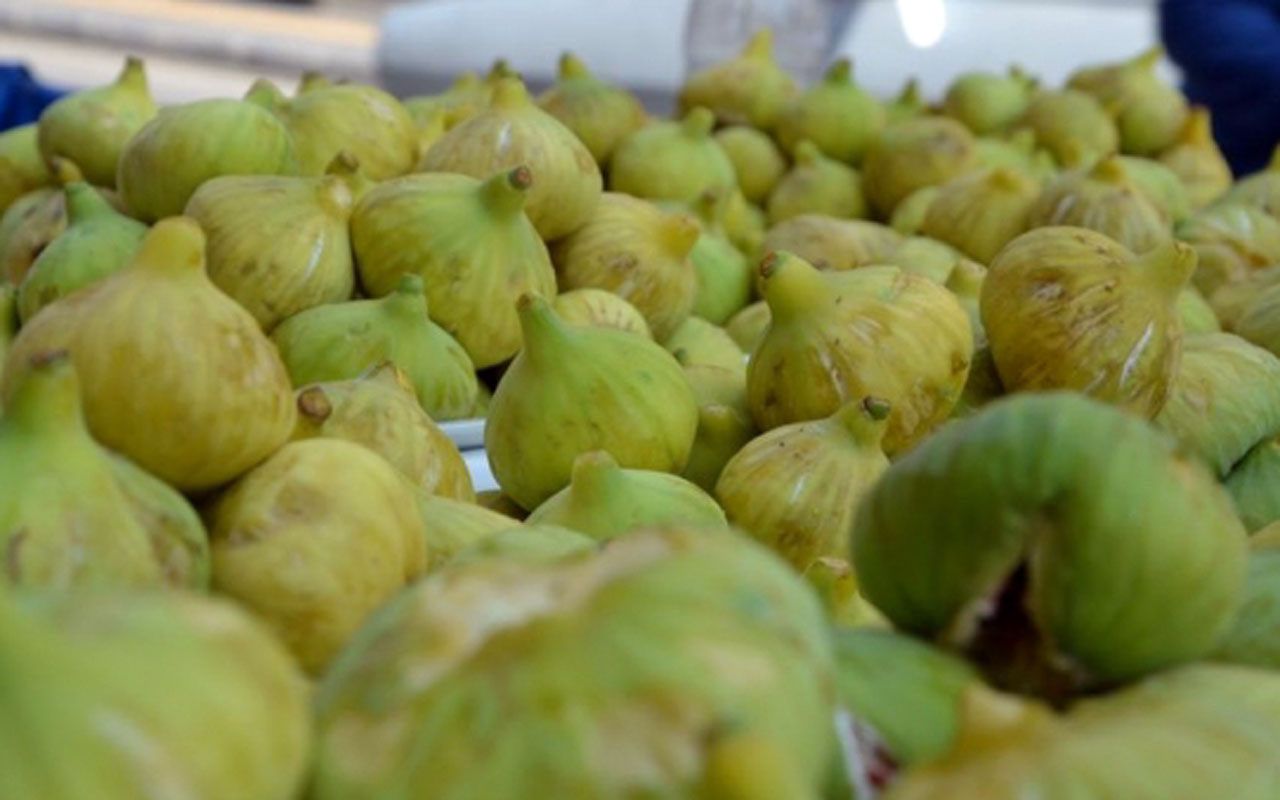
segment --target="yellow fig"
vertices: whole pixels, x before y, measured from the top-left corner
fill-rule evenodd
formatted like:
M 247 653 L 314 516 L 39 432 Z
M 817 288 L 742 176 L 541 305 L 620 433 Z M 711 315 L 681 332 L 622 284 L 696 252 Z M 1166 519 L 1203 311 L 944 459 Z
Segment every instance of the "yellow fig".
M 611 291 L 593 288 L 582 288 L 563 292 L 555 296 L 552 306 L 556 314 L 565 322 L 577 325 L 590 325 L 627 331 L 652 339 L 652 334 L 644 316 L 629 302 Z
M 1193 276 L 1195 286 L 1210 297 L 1223 285 L 1247 279 L 1252 272 L 1280 263 L 1280 221 L 1254 205 L 1237 201 L 1222 201 L 1202 210 L 1175 228 L 1177 238 L 1193 246 L 1198 256 L 1197 269 Z
M 1033 98 L 1021 124 L 1033 131 L 1038 145 L 1050 152 L 1059 163 L 1066 167 L 1079 167 L 1116 152 L 1119 147 L 1119 134 L 1114 123 L 1101 104 L 1089 94 L 1075 89 L 1042 92 Z
M 521 522 L 512 516 L 486 508 L 475 503 L 420 491 L 417 495 L 419 512 L 424 530 L 431 570 L 437 570 L 449 564 L 458 553 L 480 542 L 496 533 L 518 527 Z
M 1171 221 L 1155 206 L 1130 178 L 1123 162 L 1115 157 L 1107 157 L 1090 169 L 1065 173 L 1043 190 L 1030 211 L 1030 227 L 1069 226 L 1092 229 L 1109 237 L 1135 253 L 1145 253 L 1169 241 L 1172 237 Z
M 952 245 L 969 257 L 983 264 L 989 263 L 1006 244 L 1029 227 L 1031 211 L 1038 194 L 1038 187 L 1031 179 L 1012 169 L 996 169 L 956 178 L 942 185 L 928 208 L 920 230 L 925 235 Z
M 748 306 L 730 319 L 724 328 L 744 352 L 750 355 L 768 330 L 771 316 L 768 305 L 765 301 L 759 301 Z
M 52 184 L 53 178 L 38 148 L 36 123 L 14 127 L 0 134 L 0 215 L 15 201 L 30 191 Z
M 921 232 L 929 207 L 941 191 L 941 186 L 925 186 L 913 192 L 901 200 L 895 208 L 889 219 L 890 228 L 907 237 Z
M 821 214 L 837 218 L 859 218 L 867 215 L 867 204 L 862 192 L 861 178 L 856 170 L 823 154 L 814 143 L 803 139 L 795 147 L 795 164 L 770 192 L 766 209 L 770 224 L 775 225 L 787 219 L 804 214 Z
M 1164 53 L 1163 48 L 1157 46 L 1126 62 L 1088 67 L 1079 70 L 1068 79 L 1068 87 L 1089 93 L 1100 101 L 1112 114 L 1116 121 L 1121 148 L 1127 153 L 1138 155 L 1154 155 L 1174 144 L 1185 125 L 1189 111 L 1187 100 L 1178 89 L 1164 81 L 1155 71 Z
M 879 260 L 881 265 L 897 266 L 906 271 L 921 275 L 941 284 L 946 284 L 954 271 L 963 263 L 981 268 L 981 265 L 968 258 L 956 248 L 941 241 L 924 236 L 908 236 L 888 255 Z
M 715 121 L 713 114 L 705 108 L 697 107 L 687 112 L 682 119 L 651 124 L 632 133 L 619 143 L 611 158 L 609 168 L 609 187 L 611 191 L 656 200 L 692 201 L 709 191 L 726 196 L 738 185 L 733 163 L 712 134 Z
M 948 88 L 942 105 L 945 113 L 961 122 L 977 135 L 991 134 L 1008 128 L 1023 116 L 1036 90 L 1036 80 L 1014 65 L 1005 75 L 982 72 L 971 72 L 960 75 Z
M 795 91 L 794 81 L 773 60 L 773 31 L 765 28 L 755 32 L 735 59 L 696 72 L 686 80 L 679 93 L 680 108 L 685 111 L 695 107 L 705 107 L 712 111 L 719 122 L 730 124 L 748 124 L 763 130 L 772 130 L 783 108 Z
M 728 157 L 732 164 L 740 191 L 747 200 L 754 203 L 763 202 L 787 170 L 787 160 L 773 140 L 767 133 L 746 125 L 733 125 L 721 129 L 714 134 L 714 138 Z
M 1187 286 L 1180 292 L 1178 300 L 1178 311 L 1185 333 L 1212 333 L 1221 331 L 1222 327 L 1214 309 L 1199 291 L 1193 286 Z
M 566 52 L 560 57 L 557 81 L 549 90 L 538 97 L 538 105 L 561 122 L 578 136 L 599 164 L 606 164 L 617 144 L 627 135 L 643 126 L 647 120 L 647 113 L 638 99 L 624 88 L 603 81 L 591 74 L 583 63 L 571 53 Z
M 372 180 L 384 180 L 405 174 L 414 168 L 418 157 L 419 133 L 410 114 L 395 97 L 373 86 L 358 84 L 332 84 L 311 86 L 276 107 L 273 112 L 283 121 L 294 141 L 300 173 L 305 176 L 321 176 L 337 156 L 344 152 L 355 158 Z
M 891 215 L 899 202 L 917 190 L 929 186 L 941 184 L 970 170 L 976 157 L 974 137 L 963 125 L 949 118 L 924 116 L 895 123 L 884 129 L 868 150 L 862 165 L 863 188 L 872 207 L 885 219 Z
M 888 226 L 864 220 L 839 220 L 822 215 L 806 214 L 789 219 L 771 228 L 761 245 L 766 252 L 783 250 L 793 253 L 821 270 L 843 271 L 884 262 L 903 242 L 903 237 Z
M 803 140 L 810 140 L 827 156 L 846 163 L 858 164 L 875 136 L 885 124 L 885 113 L 880 104 L 853 81 L 851 60 L 843 58 L 834 62 L 820 81 L 787 104 L 778 121 L 776 134 L 780 144 L 794 155 L 799 155 L 798 145 Z
M 419 127 L 420 133 L 423 125 L 429 120 L 443 114 L 447 129 L 473 116 L 486 106 L 490 98 L 492 88 L 474 72 L 464 72 L 457 77 L 446 91 L 432 95 L 419 95 L 406 98 L 403 102 L 404 106 Z
M 1173 171 L 1184 183 L 1194 208 L 1203 208 L 1218 198 L 1232 186 L 1232 170 L 1213 137 L 1210 115 L 1206 108 L 1193 107 L 1177 141 L 1158 156 L 1159 160 Z

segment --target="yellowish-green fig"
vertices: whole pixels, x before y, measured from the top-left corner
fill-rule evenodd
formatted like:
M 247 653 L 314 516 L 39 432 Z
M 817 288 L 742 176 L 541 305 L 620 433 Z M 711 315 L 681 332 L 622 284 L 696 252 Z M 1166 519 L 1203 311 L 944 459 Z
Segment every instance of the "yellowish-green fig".
M 525 509 L 532 509 L 568 484 L 574 460 L 583 452 L 605 450 L 623 467 L 678 473 L 686 464 L 697 426 L 697 408 L 689 383 L 676 359 L 657 344 L 631 333 L 596 327 L 571 326 L 560 319 L 543 298 L 526 295 L 518 304 L 524 339 L 523 348 L 500 381 L 491 403 L 484 441 L 493 473 L 504 492 Z
M 410 114 L 395 97 L 373 86 L 344 83 L 311 87 L 276 107 L 273 112 L 283 121 L 294 141 L 299 170 L 303 176 L 321 176 L 340 153 L 348 153 L 358 161 L 363 171 L 373 180 L 384 180 L 402 175 L 412 170 L 418 159 L 419 133 Z
M 230 99 L 210 99 L 164 108 L 129 140 L 119 158 L 116 184 L 130 212 L 145 223 L 181 214 L 192 196 L 204 182 L 221 175 L 296 174 L 298 165 L 293 138 L 284 124 L 265 108 L 253 102 Z
M 558 293 L 551 304 L 555 312 L 565 323 L 618 329 L 652 339 L 652 334 L 643 314 L 629 302 L 611 291 L 593 288 L 582 288 Z
M 842 58 L 833 63 L 822 80 L 793 99 L 783 110 L 778 120 L 775 133 L 780 144 L 791 153 L 798 156 L 800 141 L 809 140 L 830 158 L 852 164 L 859 163 L 873 139 L 885 124 L 885 112 L 877 101 L 855 83 L 849 58 Z
M 215 590 L 234 598 L 268 624 L 308 673 L 318 675 L 365 619 L 367 615 L 427 569 L 427 544 L 414 490 L 408 481 L 377 453 L 352 442 L 328 437 L 291 442 L 231 485 L 208 514 Z
M 1194 286 L 1187 286 L 1180 292 L 1178 300 L 1178 311 L 1185 333 L 1214 333 L 1222 330 L 1222 326 L 1213 307 Z
M 605 192 L 591 217 L 576 231 L 553 245 L 551 255 L 562 287 L 566 289 L 597 288 L 615 292 L 641 312 L 654 336 L 661 341 L 691 314 L 696 299 L 697 281 L 689 256 L 700 234 L 698 222 L 688 215 L 668 213 L 651 202 L 617 192 Z
M 164 582 L 168 586 L 197 591 L 205 591 L 209 588 L 212 568 L 207 533 L 200 515 L 187 499 L 175 489 L 122 456 L 110 453 L 110 464 L 117 486 L 124 497 L 134 518 L 147 533 Z
M 787 102 L 795 93 L 795 82 L 773 59 L 773 32 L 765 28 L 755 32 L 735 58 L 694 73 L 686 79 L 678 94 L 680 108 L 684 111 L 697 107 L 707 107 L 719 122 L 726 124 L 747 124 L 763 130 L 772 130 Z
M 49 243 L 66 229 L 67 221 L 64 193 L 61 189 L 45 186 L 28 192 L 11 203 L 0 220 L 0 279 L 12 285 L 19 285 L 38 256 Z
M 1270 670 L 1280 667 L 1280 619 L 1277 592 L 1280 588 L 1280 525 L 1269 523 L 1251 534 L 1247 577 L 1244 598 L 1230 630 L 1225 634 L 1212 655 L 1212 660 L 1216 662 L 1254 666 Z
M 1280 494 L 1274 490 L 1280 479 L 1280 440 L 1270 439 L 1256 445 L 1232 470 L 1224 482 L 1242 522 L 1250 533 L 1255 533 L 1280 520 Z
M 773 550 L 803 574 L 821 557 L 846 557 L 852 524 L 860 499 L 890 465 L 881 447 L 890 405 L 875 397 L 850 402 L 829 418 L 780 426 L 747 443 L 723 468 L 714 491 L 730 522 Z
M 403 104 L 421 131 L 422 125 L 442 112 L 446 122 L 445 130 L 476 114 L 488 104 L 492 87 L 475 72 L 464 72 L 456 77 L 451 85 L 445 91 L 432 95 L 416 95 L 404 99 Z
M 884 218 L 889 218 L 900 201 L 921 188 L 941 184 L 971 169 L 976 155 L 974 137 L 963 125 L 949 118 L 937 116 L 923 116 L 895 123 L 885 128 L 871 145 L 862 164 L 863 188 L 872 207 Z
M 944 284 L 956 297 L 969 315 L 974 335 L 975 349 L 987 345 L 986 332 L 982 325 L 980 309 L 980 298 L 987 271 L 982 265 L 967 259 L 961 259 L 955 263 Z
M 770 224 L 774 225 L 802 214 L 820 214 L 836 218 L 859 218 L 867 215 L 867 204 L 862 192 L 860 176 L 856 170 L 834 159 L 824 156 L 815 144 L 804 139 L 795 147 L 795 163 L 769 194 L 766 210 Z
M 461 549 L 449 563 L 463 565 L 483 561 L 503 561 L 527 564 L 548 564 L 589 553 L 598 547 L 598 542 L 586 534 L 558 525 L 546 523 L 526 523 L 495 532 Z
M 1163 217 L 1176 225 L 1189 217 L 1194 209 L 1187 187 L 1174 171 L 1159 161 L 1137 156 L 1122 155 L 1117 158 L 1129 180 L 1147 198 Z
M 212 282 L 247 309 L 268 333 L 283 320 L 313 307 L 350 299 L 356 282 L 348 224 L 354 200 L 350 184 L 343 175 L 331 174 L 317 177 L 265 176 L 221 176 L 205 182 L 192 196 L 183 213 L 199 222 L 207 237 L 207 269 Z
M 1254 173 L 1243 177 L 1226 191 L 1220 198 L 1221 203 L 1243 203 L 1254 206 L 1274 217 L 1280 217 L 1280 147 L 1277 147 L 1266 167 Z
M 687 112 L 682 119 L 651 124 L 632 133 L 620 142 L 612 155 L 609 166 L 609 187 L 611 191 L 656 200 L 675 200 L 692 202 L 708 191 L 727 196 L 738 184 L 732 161 L 712 134 L 715 118 L 707 108 L 697 107 Z
M 748 412 L 733 405 L 713 403 L 700 406 L 697 431 L 687 464 L 681 473 L 683 477 L 709 493 L 713 493 L 717 482 L 726 464 L 749 442 L 756 436 L 757 432 Z
M 119 213 L 89 184 L 78 180 L 63 188 L 68 227 L 49 243 L 36 258 L 20 283 L 17 300 L 19 313 L 23 321 L 30 321 L 39 310 L 58 299 L 121 269 L 131 260 L 147 231 L 146 226 Z
M 925 186 L 913 192 L 900 201 L 889 218 L 889 226 L 897 232 L 905 236 L 911 236 L 920 233 L 930 206 L 941 190 L 941 186 Z
M 990 263 L 1004 246 L 1030 226 L 1030 216 L 1040 189 L 1033 180 L 1012 169 L 998 168 L 956 178 L 942 185 L 929 205 L 920 229 L 923 234 L 951 245 L 982 264 Z
M 765 212 L 758 206 L 746 200 L 740 191 L 733 191 L 724 203 L 723 212 L 720 219 L 725 232 L 733 244 L 751 260 L 758 257 L 767 226 L 767 218 Z
M 421 491 L 417 492 L 418 508 L 423 527 L 431 570 L 437 570 L 449 564 L 458 553 L 500 531 L 508 530 L 519 525 L 520 521 L 512 516 L 466 501 Z
M 761 245 L 766 252 L 785 250 L 799 256 L 820 270 L 843 271 L 870 265 L 883 264 L 903 242 L 903 237 L 891 228 L 879 223 L 863 220 L 841 220 L 818 214 L 805 214 L 787 220 L 770 228 Z
M 375 297 L 393 292 L 403 274 L 417 274 L 423 281 L 432 318 L 464 347 L 477 369 L 508 361 L 520 348 L 520 330 L 513 304 L 524 292 L 554 296 L 557 280 L 546 248 L 524 210 L 533 189 L 532 172 L 526 167 L 517 167 L 480 180 L 462 175 L 440 174 L 413 175 L 384 183 L 369 192 L 356 208 L 351 221 L 352 238 L 362 286 Z
M 565 125 L 583 142 L 599 164 L 606 164 L 617 145 L 624 137 L 645 125 L 648 117 L 644 107 L 637 98 L 625 89 L 602 80 L 591 74 L 584 63 L 571 53 L 566 52 L 559 58 L 557 82 L 538 98 L 538 105 Z
M 748 399 L 754 420 L 763 431 L 786 424 L 828 417 L 852 401 L 871 396 L 886 401 L 891 409 L 884 438 L 884 450 L 891 455 L 908 449 L 948 418 L 965 384 L 974 345 L 967 314 L 949 290 L 930 280 L 892 267 L 869 267 L 841 272 L 821 272 L 795 255 L 779 251 L 762 260 L 763 294 L 771 313 L 771 326 L 752 354 L 748 372 Z
M 65 158 L 77 164 L 89 183 L 113 188 L 116 184 L 118 163 L 127 143 L 157 112 L 157 106 L 151 95 L 143 62 L 130 56 L 114 83 L 69 94 L 47 107 L 39 117 L 39 145 L 42 156 L 49 162 L 56 158 Z
M 498 488 L 477 492 L 475 504 L 487 510 L 509 517 L 518 521 L 522 521 L 527 518 L 528 512 L 517 504 Z
M 37 141 L 37 127 L 35 123 L 12 127 L 0 134 L 0 215 L 15 201 L 31 191 L 53 183 L 53 177 L 40 153 Z
M 990 265 L 983 286 L 980 303 L 981 317 L 1003 385 L 1012 391 L 1075 390 L 1152 418 L 1165 405 L 1178 365 L 1183 331 L 1177 310 L 1178 297 L 1195 266 L 1195 252 L 1185 244 L 1169 242 L 1140 256 L 1095 230 L 1071 227 L 1035 228 L 1011 242 Z
M 1021 127 L 1004 136 L 980 136 L 975 139 L 975 166 L 981 168 L 1006 168 L 1013 169 L 1042 184 L 1057 174 L 1058 165 L 1049 151 L 1038 147 L 1034 131 L 1028 128 Z
M 624 469 L 606 451 L 592 451 L 579 455 L 574 461 L 569 485 L 534 508 L 526 523 L 559 525 L 585 534 L 601 542 L 640 528 L 674 524 L 717 527 L 726 525 L 725 514 L 710 495 L 685 479 L 668 473 L 636 469 Z
M 714 195 L 703 195 L 693 207 L 701 224 L 700 234 L 689 254 L 696 278 L 695 299 L 691 314 L 720 326 L 749 303 L 752 294 L 753 270 L 747 256 L 733 244 L 723 222 L 725 204 Z
M 1231 187 L 1233 177 L 1231 168 L 1213 137 L 1211 119 L 1208 109 L 1193 106 L 1177 141 L 1158 156 L 1159 161 L 1169 167 L 1182 180 L 1194 208 L 1203 208 L 1217 199 Z
M 669 352 L 683 355 L 678 357 L 686 364 L 710 365 L 741 372 L 745 370 L 747 355 L 724 329 L 698 317 L 690 317 L 662 343 Z
M 1253 270 L 1238 280 L 1220 285 L 1206 296 L 1223 330 L 1233 331 L 1243 315 L 1256 300 L 1270 287 L 1280 283 L 1280 266 Z
M 13 391 L 31 355 L 55 349 L 68 349 L 80 380 L 88 426 L 97 439 L 182 491 L 197 491 L 222 485 L 270 455 L 287 439 L 294 426 L 295 410 L 287 373 L 277 353 L 250 314 L 211 284 L 205 269 L 205 238 L 195 220 L 180 217 L 163 220 L 152 228 L 129 265 L 91 285 L 46 307 L 22 329 L 5 364 L 3 386 L 6 396 Z
M 754 203 L 762 203 L 787 171 L 787 160 L 772 138 L 761 130 L 745 125 L 733 125 L 722 128 L 714 134 L 714 138 L 731 162 L 740 191 L 747 200 Z
M 462 346 L 429 318 L 422 280 L 415 272 L 402 275 L 395 291 L 379 299 L 367 299 L 318 306 L 289 318 L 271 333 L 293 385 L 354 379 L 369 369 L 388 360 L 405 372 L 413 385 L 421 406 L 433 420 L 444 421 L 468 417 L 476 401 L 478 387 L 473 365 Z
M 1187 100 L 1177 88 L 1167 83 L 1155 71 L 1164 53 L 1163 48 L 1157 46 L 1126 62 L 1082 68 L 1069 78 L 1068 87 L 1093 95 L 1115 118 L 1121 148 L 1124 152 L 1144 156 L 1153 156 L 1173 145 L 1183 130 L 1189 113 Z
M 771 315 L 766 301 L 760 300 L 748 306 L 733 316 L 725 325 L 725 329 L 744 352 L 750 355 L 768 330 Z
M 536 105 L 520 79 L 514 77 L 498 80 L 488 107 L 450 130 L 428 150 L 421 165 L 426 171 L 461 173 L 482 180 L 523 165 L 532 173 L 532 182 L 526 194 L 524 210 L 543 239 L 549 241 L 573 232 L 591 218 L 602 190 L 601 172 L 590 151 L 568 127 Z
M 1049 151 L 1059 163 L 1066 167 L 1082 167 L 1117 151 L 1119 147 L 1119 133 L 1114 122 L 1100 103 L 1091 95 L 1075 89 L 1041 92 L 1033 98 L 1021 124 L 1033 131 L 1038 145 Z
M 879 260 L 882 265 L 898 266 L 906 271 L 918 274 L 945 285 L 952 274 L 963 261 L 980 269 L 981 265 L 974 262 L 954 247 L 941 241 L 924 236 L 908 236 L 889 255 Z
M 1170 219 L 1161 212 L 1131 178 L 1124 164 L 1116 157 L 1107 157 L 1089 169 L 1064 173 L 1041 192 L 1030 212 L 1031 227 L 1070 226 L 1091 229 L 1103 234 L 1136 253 L 1146 253 L 1167 242 L 1173 237 Z
M 957 77 L 948 88 L 942 104 L 943 111 L 949 116 L 961 122 L 978 136 L 1001 132 L 1020 120 L 1028 109 L 1037 88 L 1037 81 L 1015 65 L 1005 74 L 982 72 L 968 72 Z
M 311 747 L 310 688 L 285 651 L 266 630 L 231 603 L 189 593 L 149 591 L 85 591 L 4 593 L 0 608 L 0 797 L 72 799 L 183 797 L 207 800 L 284 800 L 304 791 Z
M 426 492 L 468 502 L 474 501 L 475 495 L 470 473 L 456 445 L 431 419 L 418 404 L 413 386 L 406 374 L 393 364 L 385 363 L 352 380 L 313 384 L 300 389 L 297 394 L 298 419 L 292 439 L 331 438 L 347 440 L 364 446 L 381 456 L 419 489 Z
M 925 113 L 928 107 L 919 85 L 919 79 L 913 75 L 906 79 L 898 93 L 884 104 L 887 124 L 891 124 L 919 116 Z
M 1198 254 L 1197 268 L 1192 280 L 1199 290 L 1211 296 L 1223 285 L 1244 280 L 1253 272 L 1280 263 L 1280 221 L 1254 205 L 1235 201 L 1224 201 L 1199 211 L 1176 228 L 1177 238 L 1192 245 Z
M 17 308 L 17 293 L 13 286 L 6 284 L 0 284 L 0 365 L 2 365 L 8 353 L 10 346 L 18 331 L 20 320 Z
M 963 418 L 971 415 L 991 402 L 1005 395 L 1006 391 L 1002 383 L 992 355 L 989 343 L 984 341 L 976 347 L 968 378 L 960 400 L 953 411 L 953 418 Z

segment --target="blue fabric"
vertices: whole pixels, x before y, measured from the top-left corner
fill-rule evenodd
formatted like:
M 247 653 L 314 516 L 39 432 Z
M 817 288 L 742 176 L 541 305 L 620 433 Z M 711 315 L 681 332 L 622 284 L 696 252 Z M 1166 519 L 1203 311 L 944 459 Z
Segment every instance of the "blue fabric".
M 1184 90 L 1192 101 L 1208 107 L 1212 115 L 1214 135 L 1238 176 L 1264 168 L 1275 145 L 1280 141 L 1280 0 L 1162 0 L 1160 7 L 1161 34 L 1170 57 L 1186 74 Z
M 64 92 L 37 83 L 27 69 L 21 65 L 0 63 L 0 131 L 35 121 L 44 108 L 60 97 Z

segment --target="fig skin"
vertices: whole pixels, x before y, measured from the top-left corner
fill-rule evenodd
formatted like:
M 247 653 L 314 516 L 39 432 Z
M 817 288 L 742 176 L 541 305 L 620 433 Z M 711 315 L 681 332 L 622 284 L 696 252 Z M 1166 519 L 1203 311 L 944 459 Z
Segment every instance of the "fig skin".
M 1232 186 L 1228 181 L 1219 200 L 1223 204 L 1240 203 L 1253 206 L 1273 217 L 1280 217 L 1280 146 L 1273 153 L 1270 161 L 1264 169 L 1243 177 Z M 1203 133 L 1209 136 L 1209 144 L 1213 143 L 1210 130 Z
M 871 265 L 883 265 L 903 243 L 904 238 L 894 230 L 879 223 L 863 220 L 841 220 L 819 214 L 804 214 L 789 219 L 770 228 L 762 244 L 764 252 L 789 251 L 821 270 L 843 271 Z M 760 285 L 757 275 L 757 290 Z
M 697 431 L 687 464 L 681 473 L 683 477 L 707 492 L 713 494 L 718 480 L 726 464 L 758 434 L 748 412 L 731 404 L 711 402 L 700 405 Z M 745 386 L 742 394 L 745 400 Z
M 862 192 L 861 177 L 856 170 L 826 156 L 811 141 L 803 140 L 796 147 L 794 165 L 775 187 L 769 197 L 766 210 L 770 224 L 775 225 L 790 218 L 804 214 L 822 214 L 837 218 L 861 218 L 867 215 L 867 204 Z
M 458 554 L 498 532 L 508 530 L 519 526 L 520 520 L 476 504 L 419 490 L 417 494 L 417 506 L 424 532 L 431 571 L 436 571 L 451 563 Z
M 1168 242 L 1172 237 L 1170 222 L 1131 178 L 1129 171 L 1119 159 L 1113 157 L 1104 159 L 1090 169 L 1065 173 L 1045 187 L 1029 211 L 1029 227 L 1071 226 L 1091 229 L 1106 235 L 1138 254 L 1146 253 Z
M 300 175 L 322 176 L 336 157 L 345 152 L 351 155 L 370 179 L 380 181 L 404 175 L 412 170 L 417 162 L 420 137 L 411 115 L 395 97 L 373 86 L 358 84 L 339 84 L 310 87 L 272 110 L 285 125 L 294 140 Z
M 1138 417 L 1073 392 L 1024 393 L 990 404 L 973 416 L 942 430 L 891 466 L 862 501 L 854 527 L 852 557 L 864 596 L 899 628 L 968 654 L 998 686 L 1063 702 L 1079 692 L 1109 687 L 1206 655 L 1225 631 L 1240 602 L 1245 566 L 1245 534 L 1227 496 L 1204 466 Z
M 483 561 L 491 563 L 505 561 L 526 564 L 548 564 L 589 553 L 598 547 L 598 542 L 585 534 L 556 525 L 540 523 L 536 524 L 523 524 L 497 531 L 468 545 L 457 553 L 450 563 L 464 565 Z
M 1030 227 L 1032 210 L 1039 189 L 1032 180 L 1011 169 L 996 169 L 957 178 L 941 186 L 937 194 L 929 205 L 920 229 L 920 233 L 953 246 L 969 257 L 983 264 L 989 264 L 1006 244 Z
M 1235 466 L 1223 482 L 1234 502 L 1237 511 L 1247 530 L 1253 533 L 1280 519 L 1280 496 L 1274 489 L 1280 479 L 1280 442 L 1272 439 L 1259 443 Z
M 755 203 L 763 202 L 786 172 L 788 164 L 786 158 L 772 138 L 766 133 L 746 125 L 734 125 L 725 127 L 715 132 L 714 138 L 728 157 L 733 167 L 739 188 L 746 200 Z
M 958 76 L 948 88 L 942 106 L 946 114 L 964 124 L 976 135 L 987 135 L 1004 131 L 1022 118 L 1030 104 L 1037 87 L 1036 81 L 1014 65 L 1005 75 L 982 72 L 970 72 Z
M 557 82 L 537 99 L 538 105 L 565 125 L 585 144 L 598 164 L 607 164 L 612 152 L 624 137 L 647 124 L 648 115 L 640 101 L 627 90 L 604 81 L 591 74 L 584 63 L 571 53 L 566 52 L 559 58 Z
M 1198 212 L 1175 228 L 1177 238 L 1193 246 L 1198 255 L 1197 268 L 1193 276 L 1194 286 L 1209 297 L 1225 285 L 1249 279 L 1252 274 L 1280 262 L 1280 221 L 1252 205 L 1234 201 L 1222 201 Z
M 733 316 L 725 325 L 725 329 L 743 351 L 750 355 L 754 350 L 767 331 L 771 320 L 768 304 L 763 299 L 748 306 Z
M 1253 666 L 1273 670 L 1280 666 L 1280 618 L 1277 614 L 1277 593 L 1280 589 L 1280 526 L 1272 522 L 1252 533 L 1248 561 L 1248 572 L 1244 597 L 1231 628 L 1218 644 L 1211 657 L 1216 662 Z
M 1120 147 L 1124 152 L 1141 156 L 1155 155 L 1174 144 L 1181 133 L 1189 113 L 1187 100 L 1178 89 L 1166 83 L 1154 71 L 1164 53 L 1163 49 L 1157 46 L 1126 62 L 1088 67 L 1079 70 L 1068 79 L 1068 87 L 1089 93 L 1107 108 L 1116 121 Z
M 923 116 L 892 124 L 885 128 L 869 148 L 862 164 L 863 187 L 872 208 L 883 218 L 889 218 L 900 201 L 921 188 L 941 184 L 970 170 L 976 157 L 974 137 L 962 124 L 946 117 Z
M 690 76 L 679 91 L 678 102 L 682 113 L 696 107 L 707 107 L 721 124 L 747 124 L 765 131 L 772 130 L 786 104 L 796 92 L 795 81 L 775 63 L 773 57 L 773 33 L 765 27 L 755 32 L 736 57 L 726 62 L 709 67 Z
M 0 216 L 4 213 L 12 203 L 27 193 L 53 183 L 53 177 L 38 149 L 36 124 L 32 123 L 9 129 L 0 134 Z
M 782 111 L 775 133 L 780 145 L 794 155 L 798 155 L 798 145 L 803 140 L 810 140 L 828 157 L 853 165 L 860 163 L 866 151 L 885 124 L 885 112 L 879 103 L 853 81 L 851 60 L 842 58 L 833 63 L 820 82 L 795 97 Z
M 1034 132 L 1037 144 L 1052 154 L 1059 164 L 1069 168 L 1076 168 L 1090 164 L 1100 158 L 1116 152 L 1119 148 L 1119 132 L 1104 107 L 1091 95 L 1075 89 L 1042 92 L 1035 97 L 1020 123 Z
M 1181 180 L 1186 187 L 1193 208 L 1198 209 L 1206 207 L 1215 201 L 1231 188 L 1233 177 L 1231 168 L 1213 138 L 1211 120 L 1208 110 L 1195 106 L 1191 110 L 1178 141 L 1158 156 L 1159 161 L 1169 167 Z
M 589 287 L 558 293 L 551 304 L 556 314 L 569 324 L 598 326 L 631 332 L 649 339 L 653 338 L 645 318 L 632 304 L 610 291 Z
M 1198 333 L 1214 333 L 1221 332 L 1223 328 L 1213 307 L 1194 286 L 1186 286 L 1179 295 L 1177 307 L 1184 331 L 1189 334 Z
M 632 133 L 620 142 L 611 158 L 609 166 L 609 191 L 647 199 L 693 202 L 708 191 L 726 197 L 736 188 L 737 180 L 733 163 L 712 135 L 715 117 L 707 108 L 698 107 L 686 112 L 682 119 L 653 123 Z

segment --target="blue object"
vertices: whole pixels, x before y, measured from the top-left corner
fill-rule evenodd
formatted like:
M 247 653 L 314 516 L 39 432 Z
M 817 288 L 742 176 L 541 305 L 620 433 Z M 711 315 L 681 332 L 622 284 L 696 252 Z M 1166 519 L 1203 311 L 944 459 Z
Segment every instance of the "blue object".
M 1214 135 L 1237 176 L 1263 169 L 1280 138 L 1280 0 L 1162 0 L 1160 7 L 1161 34 L 1170 57 L 1186 73 L 1184 91 L 1192 102 L 1206 106 L 1212 114 Z
M 32 76 L 26 67 L 18 64 L 0 64 L 0 131 L 37 121 L 43 109 L 62 96 L 65 92 L 38 83 Z

